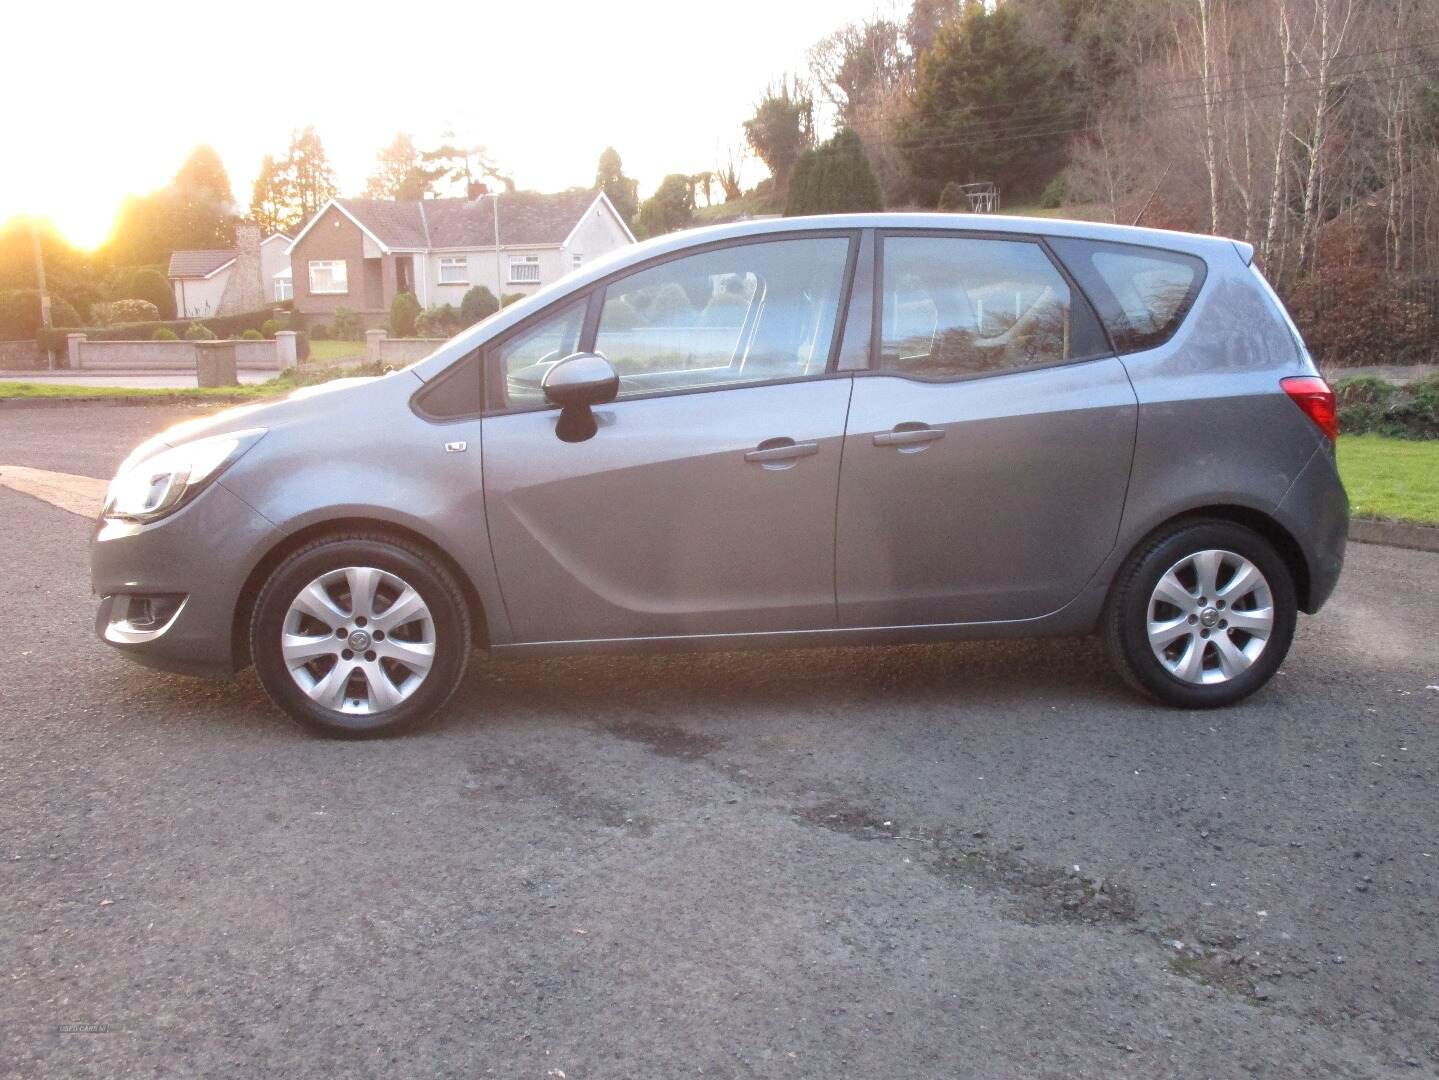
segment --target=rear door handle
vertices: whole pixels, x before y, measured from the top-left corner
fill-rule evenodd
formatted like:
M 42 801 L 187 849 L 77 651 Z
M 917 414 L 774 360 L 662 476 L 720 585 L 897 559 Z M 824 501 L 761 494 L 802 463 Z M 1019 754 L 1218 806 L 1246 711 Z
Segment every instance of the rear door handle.
M 798 459 L 817 454 L 819 450 L 818 443 L 813 441 L 798 442 L 788 436 L 764 440 L 756 448 L 745 453 L 744 457 L 747 462 L 757 463 L 767 468 L 778 468 L 792 467 L 792 463 Z
M 944 438 L 945 430 L 941 428 L 934 428 L 915 423 L 906 423 L 897 426 L 889 432 L 880 433 L 873 435 L 873 444 L 877 446 L 916 447 Z

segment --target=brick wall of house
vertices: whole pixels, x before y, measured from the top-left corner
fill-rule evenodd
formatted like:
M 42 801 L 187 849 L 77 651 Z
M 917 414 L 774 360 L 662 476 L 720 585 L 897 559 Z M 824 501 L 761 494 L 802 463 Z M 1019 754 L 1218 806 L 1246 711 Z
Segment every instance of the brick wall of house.
M 386 314 L 382 306 L 367 302 L 363 232 L 337 208 L 331 207 L 294 247 L 291 253 L 295 310 L 303 327 L 308 329 L 319 323 L 330 321 L 338 308 L 345 307 L 359 314 L 366 325 L 382 325 Z M 347 265 L 348 294 L 310 294 L 309 265 L 311 260 L 335 260 L 344 259 Z

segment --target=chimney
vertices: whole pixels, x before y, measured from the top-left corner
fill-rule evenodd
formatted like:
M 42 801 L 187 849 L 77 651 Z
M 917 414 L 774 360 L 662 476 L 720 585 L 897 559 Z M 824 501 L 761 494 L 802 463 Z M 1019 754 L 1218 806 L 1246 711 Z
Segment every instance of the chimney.
M 238 222 L 234 231 L 236 260 L 230 272 L 217 308 L 217 314 L 229 314 L 253 311 L 265 306 L 267 298 L 266 284 L 263 279 L 260 245 L 262 232 L 258 225 L 248 222 Z
M 488 184 L 478 181 L 470 181 L 467 188 L 468 198 L 471 200 L 475 200 L 488 193 Z

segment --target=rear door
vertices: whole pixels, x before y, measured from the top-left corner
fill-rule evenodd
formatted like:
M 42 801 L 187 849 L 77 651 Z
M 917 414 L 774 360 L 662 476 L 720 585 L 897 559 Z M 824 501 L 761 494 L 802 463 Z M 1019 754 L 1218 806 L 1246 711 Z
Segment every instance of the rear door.
M 483 463 L 487 517 L 505 605 L 519 643 L 820 629 L 834 626 L 834 515 L 850 379 L 830 371 L 856 238 L 847 231 L 724 244 L 669 259 L 610 281 L 587 309 L 564 309 L 522 328 L 494 348 L 486 376 L 505 390 L 499 411 L 483 420 Z M 557 410 L 544 406 L 538 386 L 545 366 L 580 347 L 606 355 L 622 378 L 618 400 L 594 409 L 598 431 L 582 443 L 556 437 Z
M 1077 596 L 1114 546 L 1126 491 L 1135 437 L 1136 399 L 1123 367 L 1111 354 L 1094 314 L 1037 238 L 927 233 L 892 233 L 881 237 L 872 371 L 856 378 L 845 439 L 837 525 L 837 601 L 840 626 L 889 626 L 1027 619 L 1053 612 Z

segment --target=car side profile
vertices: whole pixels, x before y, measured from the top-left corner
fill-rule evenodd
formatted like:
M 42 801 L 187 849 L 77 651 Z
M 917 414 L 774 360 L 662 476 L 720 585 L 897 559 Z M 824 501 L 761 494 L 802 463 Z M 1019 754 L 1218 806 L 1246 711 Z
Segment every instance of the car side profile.
M 435 713 L 456 689 L 474 644 L 500 654 L 889 642 L 1100 633 L 1123 679 L 1148 696 L 1181 708 L 1231 705 L 1264 685 L 1287 655 L 1299 612 L 1316 613 L 1334 589 L 1342 565 L 1349 507 L 1334 461 L 1335 402 L 1247 246 L 1227 239 L 1075 222 L 943 214 L 879 214 L 758 221 L 669 235 L 619 252 L 488 318 L 402 372 L 329 384 L 176 427 L 136 449 L 117 473 L 91 547 L 99 636 L 131 658 L 166 670 L 232 672 L 253 661 L 267 694 L 292 717 L 319 733 L 354 736 L 393 732 Z

